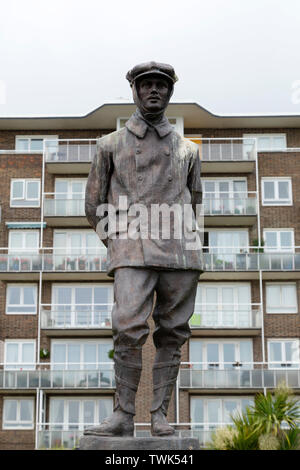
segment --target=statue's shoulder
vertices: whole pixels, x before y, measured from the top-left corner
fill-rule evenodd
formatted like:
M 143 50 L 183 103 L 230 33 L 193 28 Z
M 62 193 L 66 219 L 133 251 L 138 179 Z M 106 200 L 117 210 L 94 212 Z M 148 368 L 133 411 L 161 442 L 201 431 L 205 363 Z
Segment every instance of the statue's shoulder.
M 121 129 L 110 133 L 103 136 L 97 139 L 97 148 L 100 149 L 109 149 L 109 148 L 114 146 L 119 140 L 123 138 L 126 132 L 126 128 L 125 127 Z
M 185 150 L 185 152 L 191 153 L 193 154 L 197 154 L 198 149 L 198 145 L 190 140 L 190 139 L 184 137 L 176 131 L 174 130 L 172 133 L 174 139 L 178 146 L 179 147 Z

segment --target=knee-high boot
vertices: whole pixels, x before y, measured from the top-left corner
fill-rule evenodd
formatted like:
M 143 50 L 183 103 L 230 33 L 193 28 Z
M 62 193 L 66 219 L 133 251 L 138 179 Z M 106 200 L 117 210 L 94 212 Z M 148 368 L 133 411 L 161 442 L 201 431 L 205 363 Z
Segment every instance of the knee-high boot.
M 142 367 L 142 348 L 131 348 L 126 346 L 117 348 L 114 353 L 115 373 L 116 390 L 114 412 L 111 417 L 106 419 L 98 426 L 88 428 L 83 432 L 86 434 L 104 436 L 132 436 L 134 432 L 134 426 L 133 417 L 135 414 L 135 398 L 140 379 Z
M 179 350 L 175 348 L 158 348 L 156 354 L 155 361 L 153 367 L 153 399 L 151 409 L 152 418 L 151 419 L 151 430 L 153 435 L 167 435 L 174 434 L 174 430 L 168 423 L 166 417 L 170 400 L 176 381 L 179 369 L 181 355 Z

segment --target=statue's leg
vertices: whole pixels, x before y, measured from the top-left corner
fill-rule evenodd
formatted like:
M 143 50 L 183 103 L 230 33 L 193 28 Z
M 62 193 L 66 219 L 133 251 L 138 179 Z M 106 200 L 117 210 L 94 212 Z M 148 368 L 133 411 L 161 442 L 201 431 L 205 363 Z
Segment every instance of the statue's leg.
M 157 296 L 156 304 L 153 315 L 156 327 L 153 336 L 154 343 L 156 347 L 156 354 L 153 369 L 153 399 L 151 409 L 151 430 L 153 435 L 162 436 L 174 434 L 174 430 L 168 423 L 166 417 L 169 404 L 179 370 L 181 354 L 181 347 L 191 335 L 189 324 L 189 320 L 193 313 L 199 273 L 195 271 L 162 271 L 156 288 Z
M 146 340 L 150 330 L 147 321 L 153 307 L 153 299 L 155 287 L 159 274 L 152 270 L 132 268 L 120 268 L 115 271 L 114 292 L 114 305 L 112 313 L 112 325 L 114 345 L 114 355 L 116 390 L 114 413 L 99 426 L 87 428 L 84 433 L 105 436 L 128 436 L 133 435 L 134 428 L 135 398 L 140 379 L 142 367 L 142 347 Z

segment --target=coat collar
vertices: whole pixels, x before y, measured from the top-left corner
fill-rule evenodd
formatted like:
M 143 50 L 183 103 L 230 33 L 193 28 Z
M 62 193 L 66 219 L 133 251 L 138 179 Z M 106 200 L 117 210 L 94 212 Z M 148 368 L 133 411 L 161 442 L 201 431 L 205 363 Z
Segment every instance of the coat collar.
M 150 126 L 141 116 L 139 111 L 137 110 L 130 118 L 125 124 L 128 130 L 140 138 L 144 138 L 148 129 Z M 160 123 L 152 126 L 156 131 L 160 138 L 162 138 L 172 132 L 173 128 L 166 117 L 164 116 Z

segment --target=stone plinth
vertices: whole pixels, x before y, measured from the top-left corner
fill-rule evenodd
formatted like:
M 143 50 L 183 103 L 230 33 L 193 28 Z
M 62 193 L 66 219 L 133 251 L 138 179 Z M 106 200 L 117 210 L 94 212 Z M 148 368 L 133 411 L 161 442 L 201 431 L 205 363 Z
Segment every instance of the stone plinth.
M 194 438 L 163 437 L 105 437 L 88 435 L 81 437 L 79 445 L 79 450 L 104 450 L 108 451 L 123 450 L 135 450 L 139 451 L 148 450 L 164 450 L 168 451 L 175 450 L 196 450 L 200 449 L 199 440 Z

